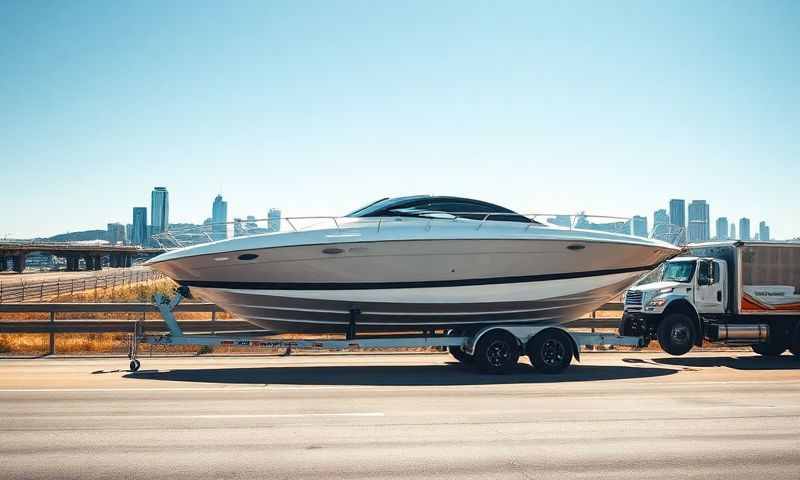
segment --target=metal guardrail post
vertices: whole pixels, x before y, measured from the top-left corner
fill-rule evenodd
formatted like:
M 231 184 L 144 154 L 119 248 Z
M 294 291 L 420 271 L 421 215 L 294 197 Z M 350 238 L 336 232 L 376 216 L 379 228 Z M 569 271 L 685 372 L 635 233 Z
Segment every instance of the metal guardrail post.
M 215 306 L 212 310 L 211 315 L 211 334 L 213 335 L 215 334 L 216 316 L 216 308 Z
M 50 323 L 49 342 L 48 355 L 53 355 L 56 353 L 55 342 L 55 312 L 51 311 L 50 314 Z

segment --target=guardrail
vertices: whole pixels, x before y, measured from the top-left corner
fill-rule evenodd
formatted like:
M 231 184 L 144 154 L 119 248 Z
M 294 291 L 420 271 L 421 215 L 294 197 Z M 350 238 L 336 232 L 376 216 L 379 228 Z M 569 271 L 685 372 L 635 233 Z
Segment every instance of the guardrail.
M 152 303 L 17 303 L 15 304 L 0 304 L 0 313 L 48 313 L 49 319 L 29 320 L 0 319 L 0 333 L 49 333 L 48 354 L 55 354 L 55 335 L 63 333 L 132 333 L 137 322 L 142 322 L 144 331 L 153 332 L 168 332 L 167 325 L 160 319 L 146 319 L 147 313 L 159 312 Z M 217 313 L 224 311 L 214 303 L 183 303 L 176 306 L 175 313 L 194 312 L 208 313 L 211 318 L 203 320 L 178 320 L 185 333 L 199 334 L 204 333 L 216 334 L 225 333 L 266 333 L 265 331 L 254 329 L 254 325 L 246 321 L 235 319 L 217 319 Z M 592 312 L 591 317 L 577 320 L 567 325 L 572 328 L 617 328 L 619 317 L 605 318 L 596 318 L 596 312 Z M 56 319 L 58 313 L 115 313 L 140 314 L 139 318 L 97 319 Z M 622 303 L 609 303 L 596 310 L 606 312 L 622 312 Z
M 60 278 L 27 282 L 23 279 L 16 279 L 9 281 L 0 281 L 0 304 L 32 302 L 42 302 L 65 295 L 100 289 L 111 289 L 160 279 L 164 276 L 161 273 L 149 270 L 125 270 L 120 272 L 64 279 Z

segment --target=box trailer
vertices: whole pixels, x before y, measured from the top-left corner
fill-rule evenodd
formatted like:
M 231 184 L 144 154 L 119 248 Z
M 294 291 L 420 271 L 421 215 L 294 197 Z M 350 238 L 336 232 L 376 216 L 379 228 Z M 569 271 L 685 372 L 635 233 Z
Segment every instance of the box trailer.
M 621 335 L 642 335 L 647 340 L 658 340 L 662 348 L 670 354 L 681 355 L 705 341 L 736 345 L 750 345 L 755 352 L 764 355 L 780 355 L 788 349 L 796 355 L 800 355 L 800 243 L 727 241 L 690 244 L 684 254 L 663 264 L 655 276 L 657 281 L 639 284 L 627 290 L 624 296 L 624 313 L 620 327 Z

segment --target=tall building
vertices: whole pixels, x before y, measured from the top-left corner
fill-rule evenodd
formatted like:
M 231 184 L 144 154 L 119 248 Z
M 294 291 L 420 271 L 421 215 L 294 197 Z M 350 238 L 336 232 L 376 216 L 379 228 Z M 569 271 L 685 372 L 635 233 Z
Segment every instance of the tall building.
M 112 244 L 116 244 L 125 241 L 125 228 L 123 224 L 117 223 L 108 223 L 107 226 L 107 240 Z
M 731 223 L 730 226 L 730 231 L 729 238 L 730 240 L 734 240 L 738 239 L 736 231 L 736 227 L 735 223 Z
M 709 204 L 704 200 L 693 200 L 688 207 L 688 242 L 701 242 L 710 240 L 710 223 Z
M 653 237 L 663 240 L 668 240 L 669 227 L 670 221 L 669 215 L 665 209 L 661 209 L 654 212 L 653 219 L 654 219 L 653 226 Z
M 727 240 L 729 233 L 729 225 L 727 217 L 719 217 L 716 222 L 716 240 Z
M 169 199 L 166 187 L 155 187 L 151 194 L 151 224 L 154 234 L 163 232 L 167 230 L 169 225 Z
M 739 222 L 739 239 L 745 241 L 751 240 L 750 231 L 750 219 L 742 217 Z
M 679 234 L 677 240 L 678 243 L 682 243 L 686 238 L 686 220 L 685 201 L 682 199 L 671 199 L 669 203 L 669 208 L 670 224 L 676 227 L 675 229 Z
M 268 217 L 268 232 L 279 232 L 281 228 L 281 209 L 271 208 L 268 212 L 267 219 Z
M 148 241 L 147 208 L 145 207 L 134 207 L 133 210 L 131 243 L 135 245 L 146 246 L 150 246 Z
M 637 216 L 632 217 L 632 227 L 634 236 L 644 237 L 648 237 L 648 231 L 647 218 L 643 216 Z
M 221 195 L 217 195 L 214 200 L 212 208 L 212 216 L 211 220 L 212 226 L 212 236 L 214 240 L 222 240 L 228 238 L 227 211 L 227 202 L 223 200 Z
M 767 225 L 765 221 L 761 221 L 759 224 L 759 240 L 764 241 L 769 241 L 770 239 L 770 229 L 768 225 Z
M 133 225 L 131 224 L 126 224 L 125 227 L 125 241 L 126 245 L 131 243 Z

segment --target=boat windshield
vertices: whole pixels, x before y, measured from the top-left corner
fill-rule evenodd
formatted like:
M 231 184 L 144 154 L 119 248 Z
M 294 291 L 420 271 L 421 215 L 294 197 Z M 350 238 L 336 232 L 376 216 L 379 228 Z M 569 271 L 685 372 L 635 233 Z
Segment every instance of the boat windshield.
M 679 262 L 669 262 L 665 264 L 661 280 L 664 281 L 673 281 L 683 283 L 687 283 L 691 282 L 696 266 L 696 261 L 681 261 Z
M 446 214 L 454 217 L 478 220 L 507 221 L 527 223 L 538 223 L 511 210 L 486 202 L 465 198 L 453 197 L 413 196 L 411 197 L 385 198 L 372 203 L 347 215 L 349 217 L 431 217 L 437 214 Z

